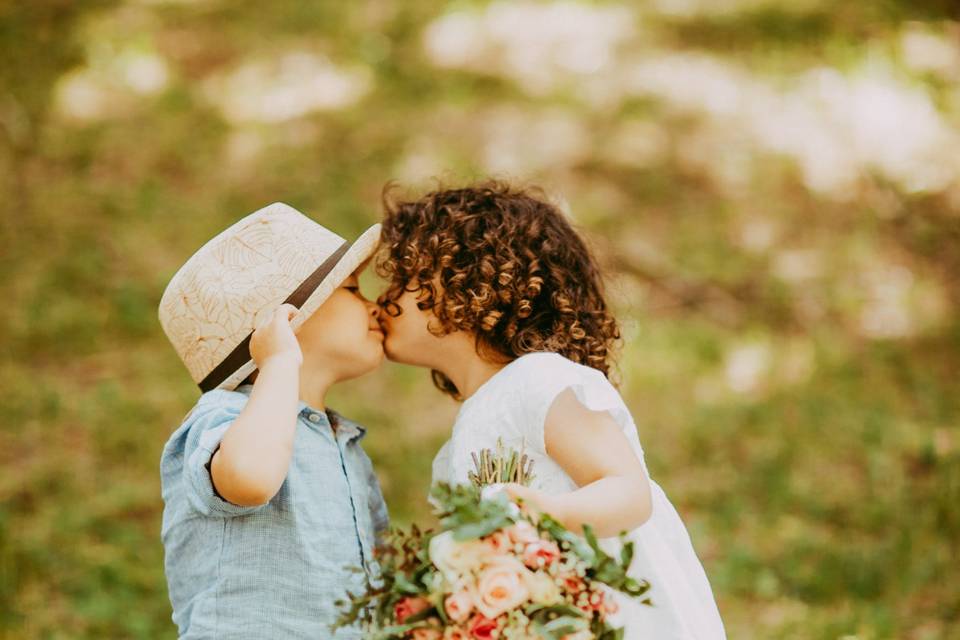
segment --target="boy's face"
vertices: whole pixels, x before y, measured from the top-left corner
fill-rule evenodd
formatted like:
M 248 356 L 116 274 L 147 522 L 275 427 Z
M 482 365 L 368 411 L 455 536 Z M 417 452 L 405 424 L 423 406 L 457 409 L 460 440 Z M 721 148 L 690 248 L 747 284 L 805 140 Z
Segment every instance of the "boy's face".
M 441 344 L 443 337 L 438 337 L 429 331 L 429 322 L 435 318 L 431 310 L 421 310 L 418 306 L 418 293 L 407 291 L 396 302 L 401 312 L 396 316 L 391 316 L 384 311 L 380 312 L 380 322 L 385 332 L 384 349 L 388 358 L 393 361 L 416 366 L 437 368 L 437 355 L 442 353 Z
M 377 368 L 382 361 L 384 354 L 383 344 L 384 334 L 377 319 L 380 311 L 376 304 L 366 299 L 360 291 L 358 276 L 362 267 L 348 278 L 301 327 L 297 335 L 304 358 L 304 367 L 323 367 L 331 371 L 338 381 L 358 377 Z

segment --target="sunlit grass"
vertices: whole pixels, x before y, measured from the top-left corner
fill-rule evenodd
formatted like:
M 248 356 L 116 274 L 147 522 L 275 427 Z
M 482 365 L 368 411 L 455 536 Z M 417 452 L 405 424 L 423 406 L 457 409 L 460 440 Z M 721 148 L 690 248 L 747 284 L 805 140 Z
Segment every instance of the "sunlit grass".
M 169 277 L 195 248 L 239 216 L 276 200 L 286 201 L 350 238 L 378 219 L 381 186 L 390 178 L 432 187 L 431 176 L 472 177 L 494 171 L 540 182 L 560 197 L 614 273 L 611 292 L 627 337 L 618 368 L 652 473 L 681 512 L 713 584 L 731 638 L 943 640 L 960 637 L 960 508 L 960 406 L 955 373 L 960 370 L 958 185 L 956 49 L 948 3 L 773 4 L 765 2 L 537 3 L 272 3 L 140 2 L 25 3 L 0 15 L 0 293 L 0 638 L 173 638 L 160 543 L 159 455 L 163 444 L 198 395 L 156 322 L 156 303 Z M 381 371 L 336 389 L 330 404 L 370 427 L 364 444 L 375 461 L 395 523 L 431 522 L 425 498 L 433 455 L 446 437 L 458 406 L 431 387 L 427 373 L 388 363 Z M 301 86 L 282 60 L 302 53 L 301 68 L 323 72 Z M 379 283 L 367 275 L 364 290 L 373 296 Z

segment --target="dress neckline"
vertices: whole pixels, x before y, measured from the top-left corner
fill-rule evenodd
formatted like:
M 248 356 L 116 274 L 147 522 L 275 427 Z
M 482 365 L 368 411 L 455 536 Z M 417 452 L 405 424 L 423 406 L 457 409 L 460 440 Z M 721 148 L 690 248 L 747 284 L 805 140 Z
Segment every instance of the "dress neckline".
M 475 392 L 462 401 L 460 409 L 458 413 L 458 418 L 473 400 L 489 390 L 493 386 L 495 381 L 503 377 L 507 370 L 524 357 L 536 353 L 550 353 L 548 352 L 527 352 L 515 358 L 506 364 L 491 376 L 474 391 Z

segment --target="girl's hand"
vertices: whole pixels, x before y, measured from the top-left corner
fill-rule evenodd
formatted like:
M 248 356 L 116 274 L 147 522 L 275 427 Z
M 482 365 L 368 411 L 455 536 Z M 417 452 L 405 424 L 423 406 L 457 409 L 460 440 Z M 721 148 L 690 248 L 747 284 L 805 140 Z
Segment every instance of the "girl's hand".
M 579 534 L 584 524 L 589 524 L 598 537 L 616 536 L 622 531 L 634 529 L 647 521 L 652 513 L 652 498 L 649 480 L 642 462 L 620 426 L 609 412 L 591 410 L 582 404 L 572 389 L 567 389 L 556 397 L 548 412 L 544 427 L 544 441 L 547 453 L 567 474 L 579 488 L 570 492 L 546 497 L 551 502 L 543 508 L 568 529 Z
M 298 312 L 297 308 L 289 304 L 284 304 L 276 310 L 270 319 L 255 330 L 251 338 L 250 347 L 250 354 L 261 370 L 268 360 L 278 359 L 286 357 L 292 359 L 298 366 L 302 364 L 303 360 L 302 352 L 298 341 L 290 326 L 290 322 Z
M 523 509 L 535 515 L 541 513 L 546 513 L 554 517 L 560 517 L 556 512 L 557 503 L 554 496 L 538 490 L 527 487 L 517 483 L 506 483 L 503 488 L 509 497 L 520 504 Z

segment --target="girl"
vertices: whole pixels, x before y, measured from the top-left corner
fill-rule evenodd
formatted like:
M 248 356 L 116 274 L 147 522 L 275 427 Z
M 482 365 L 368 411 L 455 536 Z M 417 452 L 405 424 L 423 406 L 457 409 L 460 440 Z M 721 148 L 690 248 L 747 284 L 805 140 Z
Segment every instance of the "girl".
M 650 580 L 653 608 L 620 598 L 620 620 L 628 638 L 711 640 L 726 637 L 711 589 L 684 526 L 662 489 L 649 478 L 634 422 L 618 392 L 608 380 L 612 348 L 619 338 L 618 326 L 607 305 L 595 259 L 561 212 L 537 193 L 493 181 L 465 188 L 435 191 L 415 201 L 394 201 L 386 192 L 379 273 L 390 281 L 380 299 L 387 357 L 397 361 L 430 368 L 437 387 L 462 402 L 450 437 L 433 462 L 433 482 L 466 482 L 473 467 L 472 453 L 495 448 L 500 440 L 507 449 L 523 449 L 535 461 L 533 486 L 506 485 L 509 493 L 531 507 L 549 513 L 569 528 L 580 532 L 584 523 L 592 526 L 609 552 L 617 552 L 617 533 L 627 530 L 636 552 L 630 574 Z

